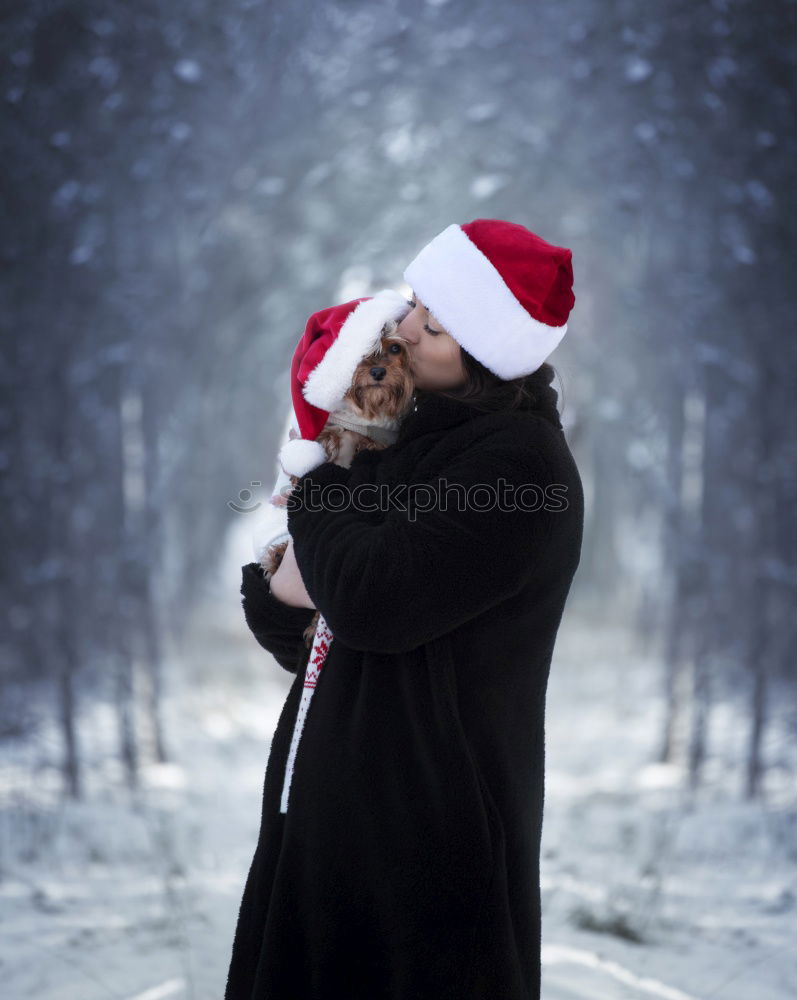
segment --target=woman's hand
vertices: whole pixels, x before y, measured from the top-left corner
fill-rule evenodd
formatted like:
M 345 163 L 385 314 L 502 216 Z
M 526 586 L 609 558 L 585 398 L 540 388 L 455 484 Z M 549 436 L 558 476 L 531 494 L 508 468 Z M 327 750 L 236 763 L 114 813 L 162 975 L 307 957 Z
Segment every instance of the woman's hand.
M 271 592 L 275 598 L 291 606 L 297 607 L 316 608 L 306 590 L 295 558 L 292 538 L 286 548 L 280 565 L 275 573 L 270 577 Z

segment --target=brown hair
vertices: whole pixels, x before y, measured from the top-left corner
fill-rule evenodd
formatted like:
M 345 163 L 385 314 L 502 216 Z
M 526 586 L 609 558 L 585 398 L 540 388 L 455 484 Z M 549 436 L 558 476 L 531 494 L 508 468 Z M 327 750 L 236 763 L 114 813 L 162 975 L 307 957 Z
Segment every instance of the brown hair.
M 467 375 L 464 385 L 455 389 L 438 391 L 434 394 L 461 401 L 481 412 L 490 412 L 498 410 L 552 408 L 557 411 L 558 394 L 551 384 L 557 373 L 551 364 L 544 362 L 532 373 L 509 380 L 502 379 L 486 367 L 460 346 L 462 359 Z M 416 397 L 421 399 L 423 392 L 416 389 Z

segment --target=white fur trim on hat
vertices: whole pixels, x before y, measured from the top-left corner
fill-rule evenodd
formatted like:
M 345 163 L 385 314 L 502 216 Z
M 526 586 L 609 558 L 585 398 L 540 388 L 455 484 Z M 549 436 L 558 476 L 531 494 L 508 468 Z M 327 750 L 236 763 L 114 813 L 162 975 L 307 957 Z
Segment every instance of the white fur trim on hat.
M 382 328 L 388 320 L 401 320 L 411 307 L 404 295 L 392 289 L 384 289 L 354 307 L 341 326 L 337 337 L 305 381 L 302 391 L 308 402 L 320 409 L 332 412 L 342 406 L 345 393 L 350 388 L 353 376 L 358 364 L 378 346 Z
M 288 475 L 301 476 L 305 474 L 328 460 L 324 447 L 318 442 L 300 438 L 295 438 L 285 443 L 281 448 L 278 454 L 280 464 Z
M 512 379 L 536 371 L 565 335 L 567 324 L 554 328 L 532 317 L 515 297 L 492 262 L 470 239 L 458 224 L 451 224 L 428 243 L 404 270 L 404 278 L 424 305 L 463 348 L 502 379 Z

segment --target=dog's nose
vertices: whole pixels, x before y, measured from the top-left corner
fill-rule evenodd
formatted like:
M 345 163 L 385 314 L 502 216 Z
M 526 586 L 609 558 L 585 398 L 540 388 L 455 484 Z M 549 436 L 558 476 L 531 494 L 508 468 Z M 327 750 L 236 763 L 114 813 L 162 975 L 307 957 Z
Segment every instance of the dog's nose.
M 372 367 L 370 370 L 370 375 L 378 381 L 381 381 L 384 377 L 386 373 L 386 367 Z

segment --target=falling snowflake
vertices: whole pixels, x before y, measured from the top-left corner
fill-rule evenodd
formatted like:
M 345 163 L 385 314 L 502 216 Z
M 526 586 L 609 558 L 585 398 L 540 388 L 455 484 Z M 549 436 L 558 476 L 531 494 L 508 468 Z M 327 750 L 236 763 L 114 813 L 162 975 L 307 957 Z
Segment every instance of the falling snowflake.
M 506 185 L 508 180 L 506 176 L 501 174 L 491 174 L 478 177 L 473 180 L 470 187 L 470 193 L 472 197 L 481 200 L 489 198 Z
M 181 59 L 174 65 L 174 72 L 182 81 L 189 83 L 196 83 L 201 79 L 202 73 L 201 67 L 195 60 L 189 59 Z
M 637 83 L 643 81 L 649 77 L 654 70 L 650 62 L 638 56 L 633 56 L 627 61 L 625 69 L 625 79 L 632 83 Z

